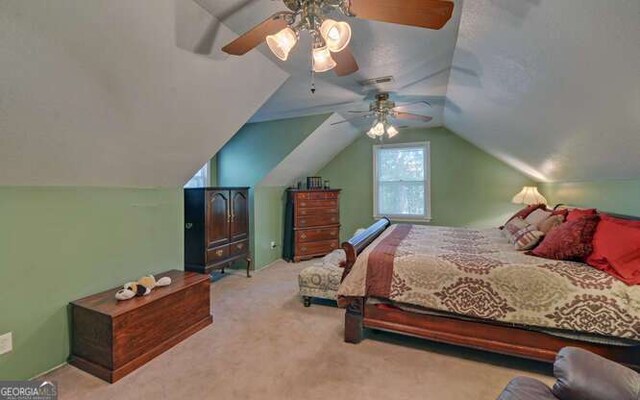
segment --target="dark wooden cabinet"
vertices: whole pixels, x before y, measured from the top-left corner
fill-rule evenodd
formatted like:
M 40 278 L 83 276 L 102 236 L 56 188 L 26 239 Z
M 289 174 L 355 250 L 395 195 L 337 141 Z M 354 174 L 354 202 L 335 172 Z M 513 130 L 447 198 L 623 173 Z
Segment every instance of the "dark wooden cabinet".
M 250 276 L 251 257 L 249 245 L 249 210 L 248 187 L 240 188 L 197 188 L 184 190 L 185 235 L 184 239 L 185 257 L 185 270 L 203 273 L 209 273 L 213 270 L 222 270 L 239 260 L 247 260 L 247 276 Z
M 339 248 L 340 224 L 339 199 L 340 190 L 297 190 L 289 189 L 287 197 L 287 205 L 285 227 L 285 241 L 283 257 L 287 260 L 296 262 L 306 259 L 323 256 Z

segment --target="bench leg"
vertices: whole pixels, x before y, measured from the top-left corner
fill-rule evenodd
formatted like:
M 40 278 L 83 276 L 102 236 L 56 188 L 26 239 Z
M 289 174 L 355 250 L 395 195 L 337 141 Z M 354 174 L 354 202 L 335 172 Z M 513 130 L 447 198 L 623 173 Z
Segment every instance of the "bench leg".
M 305 307 L 310 307 L 311 303 L 311 297 L 305 296 L 303 296 L 304 306 Z

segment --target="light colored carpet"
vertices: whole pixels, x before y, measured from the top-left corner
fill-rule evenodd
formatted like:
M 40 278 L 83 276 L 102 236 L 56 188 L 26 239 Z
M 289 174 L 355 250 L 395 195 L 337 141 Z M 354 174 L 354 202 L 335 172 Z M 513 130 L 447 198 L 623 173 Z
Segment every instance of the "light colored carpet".
M 343 310 L 329 306 L 315 304 L 305 309 L 297 295 L 297 273 L 311 262 L 296 264 L 278 263 L 247 278 L 240 272 L 232 272 L 212 283 L 212 310 L 214 323 L 115 384 L 108 384 L 71 366 L 65 366 L 44 377 L 58 382 L 61 399 L 262 399 L 350 399 L 388 399 L 473 400 L 494 399 L 510 379 L 519 375 L 534 376 L 551 384 L 551 369 L 548 365 L 384 333 L 369 334 L 368 339 L 357 345 L 343 343 Z

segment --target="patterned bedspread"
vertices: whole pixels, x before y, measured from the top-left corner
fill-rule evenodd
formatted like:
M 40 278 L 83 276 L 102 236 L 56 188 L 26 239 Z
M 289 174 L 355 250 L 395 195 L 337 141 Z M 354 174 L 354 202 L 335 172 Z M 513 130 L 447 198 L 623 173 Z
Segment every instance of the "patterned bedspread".
M 640 341 L 640 286 L 628 286 L 607 274 L 582 263 L 549 260 L 526 255 L 515 250 L 497 229 L 483 230 L 412 225 L 392 225 L 361 254 L 339 288 L 338 295 L 344 304 L 349 297 L 375 297 L 393 301 L 466 316 L 535 327 L 561 329 L 622 338 Z

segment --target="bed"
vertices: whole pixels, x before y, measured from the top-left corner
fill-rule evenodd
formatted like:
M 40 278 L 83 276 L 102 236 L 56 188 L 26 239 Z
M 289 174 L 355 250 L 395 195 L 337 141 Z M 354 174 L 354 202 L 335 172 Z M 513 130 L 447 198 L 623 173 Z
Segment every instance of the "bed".
M 381 219 L 342 245 L 348 257 L 338 294 L 338 303 L 346 308 L 344 337 L 346 342 L 357 343 L 363 339 L 366 328 L 400 333 L 442 342 L 543 361 L 552 362 L 560 349 L 567 346 L 581 347 L 635 368 L 640 368 L 640 286 L 629 286 L 602 272 L 582 263 L 548 260 L 515 251 L 497 229 L 482 230 L 400 224 L 392 225 L 388 219 Z

